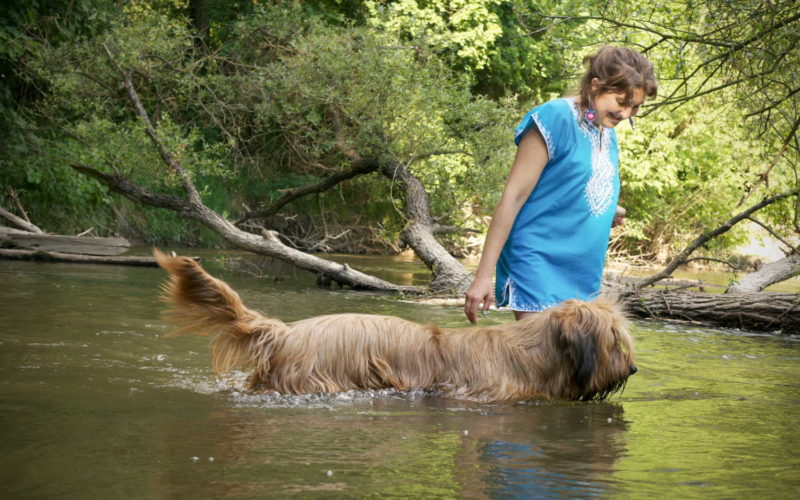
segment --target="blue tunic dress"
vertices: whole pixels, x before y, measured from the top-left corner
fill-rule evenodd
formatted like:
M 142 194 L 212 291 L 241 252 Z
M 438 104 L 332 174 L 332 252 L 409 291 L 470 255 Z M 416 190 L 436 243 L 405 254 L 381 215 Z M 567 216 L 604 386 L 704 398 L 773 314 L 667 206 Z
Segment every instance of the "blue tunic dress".
M 517 311 L 540 311 L 571 298 L 590 299 L 599 292 L 611 226 L 615 213 L 619 194 L 618 151 L 615 129 L 604 129 L 602 133 L 590 122 L 582 118 L 575 99 L 561 98 L 543 104 L 528 112 L 514 132 L 517 146 L 525 133 L 536 127 L 545 141 L 549 158 L 534 189 L 518 213 L 496 267 L 496 297 L 498 307 L 506 306 Z

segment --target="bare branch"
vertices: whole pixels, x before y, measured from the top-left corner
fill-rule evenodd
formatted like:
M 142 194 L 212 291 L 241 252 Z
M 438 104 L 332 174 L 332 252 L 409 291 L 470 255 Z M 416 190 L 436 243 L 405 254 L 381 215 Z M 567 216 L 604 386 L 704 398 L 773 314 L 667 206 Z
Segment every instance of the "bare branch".
M 21 202 L 17 193 L 11 186 L 7 186 L 7 193 L 14 203 L 18 211 L 24 220 L 30 223 L 30 220 Z
M 791 141 L 796 137 L 796 133 L 800 127 L 800 117 L 799 115 L 791 130 L 785 139 L 781 147 L 774 157 L 772 161 L 765 171 L 761 173 L 755 183 L 750 186 L 736 205 L 737 208 L 740 207 L 762 182 L 765 183 L 768 181 L 768 177 L 770 173 L 777 164 L 788 148 Z
M 736 271 L 740 271 L 744 269 L 734 263 L 727 260 L 715 258 L 707 257 L 695 257 L 691 258 L 685 260 L 684 263 L 688 263 L 694 261 L 703 261 L 718 262 L 726 265 Z
M 544 15 L 543 18 L 550 19 L 579 20 L 590 20 L 601 21 L 619 27 L 623 27 L 646 32 L 659 36 L 661 41 L 672 40 L 694 43 L 699 43 L 728 48 L 732 44 L 723 40 L 715 40 L 707 38 L 701 34 L 697 34 L 689 33 L 690 36 L 681 36 L 665 33 L 648 27 L 641 24 L 632 24 L 623 22 L 603 16 L 550 16 Z
M 769 111 L 777 107 L 783 102 L 799 92 L 800 92 L 800 86 L 792 90 L 770 105 L 756 111 L 744 115 L 744 118 L 748 118 L 752 116 L 760 115 Z
M 113 191 L 118 193 L 133 201 L 144 203 L 153 206 L 173 210 L 182 213 L 189 209 L 189 203 L 185 200 L 174 196 L 151 192 L 134 183 L 122 176 L 117 174 L 111 175 L 104 173 L 93 167 L 80 164 L 69 164 L 74 169 L 83 174 L 96 179 L 108 187 Z
M 250 219 L 267 217 L 273 215 L 284 206 L 293 201 L 308 194 L 319 193 L 323 192 L 344 181 L 360 175 L 372 172 L 377 171 L 379 167 L 379 162 L 375 159 L 363 159 L 355 162 L 354 167 L 349 170 L 337 173 L 318 183 L 295 188 L 285 191 L 284 196 L 268 207 L 248 212 L 234 222 L 234 224 L 238 225 Z
M 795 246 L 788 242 L 784 239 L 776 232 L 770 227 L 764 223 L 751 216 L 747 219 L 753 222 L 760 226 L 768 232 L 777 240 L 787 247 L 789 249 L 789 253 L 798 252 L 799 248 Z
M 431 230 L 434 234 L 441 234 L 464 233 L 480 233 L 481 231 L 477 229 L 473 228 L 466 228 L 435 223 L 432 225 Z
M 170 153 L 159 139 L 155 127 L 154 123 L 148 114 L 141 101 L 132 81 L 132 69 L 122 70 L 116 63 L 110 50 L 106 44 L 103 45 L 110 63 L 122 76 L 123 80 L 123 84 L 127 92 L 128 97 L 136 113 L 145 123 L 145 131 L 153 143 L 162 159 L 169 168 L 179 176 L 183 185 L 186 190 L 191 203 L 201 204 L 201 202 L 199 194 L 191 179 L 190 175 L 183 168 L 178 160 Z

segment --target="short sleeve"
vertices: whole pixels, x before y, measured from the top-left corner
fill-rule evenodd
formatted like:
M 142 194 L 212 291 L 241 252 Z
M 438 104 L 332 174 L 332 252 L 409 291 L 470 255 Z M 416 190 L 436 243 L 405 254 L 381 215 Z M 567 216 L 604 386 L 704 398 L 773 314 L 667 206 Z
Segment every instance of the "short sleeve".
M 565 151 L 569 143 L 573 140 L 574 128 L 572 123 L 575 119 L 572 106 L 567 99 L 556 99 L 540 105 L 527 113 L 515 130 L 514 142 L 518 146 L 523 136 L 530 130 L 534 128 L 538 129 L 546 144 L 550 161 Z

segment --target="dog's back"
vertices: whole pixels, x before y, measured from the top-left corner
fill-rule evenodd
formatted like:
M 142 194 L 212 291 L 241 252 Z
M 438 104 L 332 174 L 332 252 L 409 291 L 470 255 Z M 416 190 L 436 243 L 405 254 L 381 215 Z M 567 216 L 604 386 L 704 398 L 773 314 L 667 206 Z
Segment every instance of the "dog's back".
M 282 343 L 273 356 L 271 373 L 265 385 L 281 392 L 301 393 L 314 392 L 332 392 L 357 388 L 393 388 L 431 387 L 439 378 L 438 370 L 441 365 L 435 330 L 397 317 L 361 314 L 336 314 L 311 318 L 291 323 Z

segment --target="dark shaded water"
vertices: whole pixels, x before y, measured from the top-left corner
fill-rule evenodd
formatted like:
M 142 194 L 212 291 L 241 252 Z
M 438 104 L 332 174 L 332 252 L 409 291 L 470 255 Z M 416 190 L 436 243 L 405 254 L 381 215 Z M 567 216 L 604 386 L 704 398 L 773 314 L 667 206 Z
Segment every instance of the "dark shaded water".
M 164 274 L 158 269 L 0 262 L 0 472 L 0 494 L 6 498 L 84 498 L 335 497 L 388 496 L 422 498 L 641 497 L 796 497 L 800 491 L 800 380 L 800 344 L 797 339 L 653 322 L 636 322 L 639 373 L 630 379 L 625 393 L 606 402 L 483 404 L 437 398 L 418 393 L 362 392 L 297 397 L 252 395 L 242 392 L 243 374 L 220 379 L 210 371 L 207 338 L 169 338 L 156 296 Z M 460 308 L 414 304 L 375 294 L 321 290 L 313 287 L 313 276 L 278 266 L 266 268 L 267 279 L 256 280 L 228 262 L 213 261 L 205 267 L 229 282 L 250 306 L 290 321 L 331 312 L 362 312 L 395 315 L 422 322 L 452 326 L 464 324 Z M 416 264 L 387 258 L 341 257 L 352 265 L 397 280 L 424 282 L 427 273 Z M 511 314 L 494 312 L 485 322 L 511 322 Z

